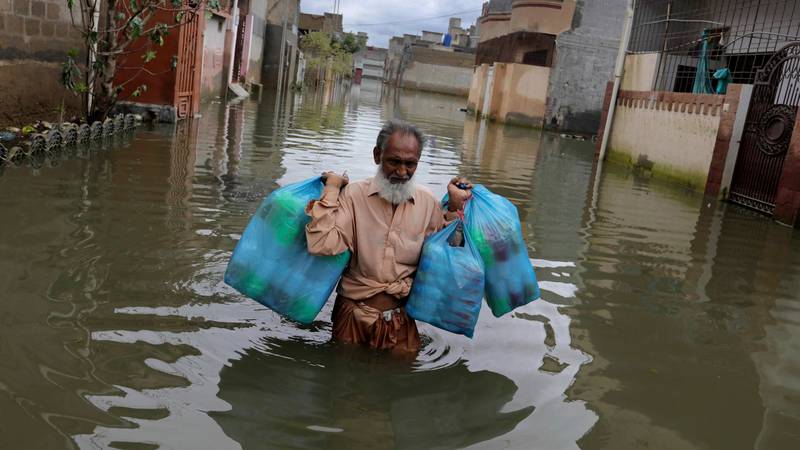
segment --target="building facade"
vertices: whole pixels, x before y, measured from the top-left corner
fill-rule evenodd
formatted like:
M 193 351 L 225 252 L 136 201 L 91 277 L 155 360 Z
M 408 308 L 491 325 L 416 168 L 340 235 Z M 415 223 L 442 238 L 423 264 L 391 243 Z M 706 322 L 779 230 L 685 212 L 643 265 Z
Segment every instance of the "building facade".
M 488 116 L 495 120 L 589 134 L 594 133 L 600 120 L 602 99 L 606 81 L 613 77 L 613 66 L 622 30 L 622 20 L 627 2 L 623 0 L 549 0 L 545 1 L 513 0 L 493 0 L 484 4 L 482 15 L 479 19 L 480 38 L 477 46 L 476 63 L 478 67 L 486 65 L 485 69 L 475 71 L 476 78 L 472 84 L 469 109 Z M 535 91 L 519 92 L 519 86 L 497 78 L 489 67 L 496 64 L 512 65 L 502 69 L 504 76 L 524 76 L 526 80 L 537 78 Z M 519 111 L 506 109 L 497 105 L 504 103 L 506 97 L 520 97 L 529 98 L 528 102 L 514 102 Z M 487 82 L 499 83 L 501 87 L 485 86 Z M 514 88 L 515 92 L 501 88 L 506 84 Z M 539 83 L 544 83 L 547 88 L 541 89 Z
M 800 136 L 797 110 L 800 106 L 800 12 L 792 0 L 765 2 L 746 0 L 740 2 L 685 0 L 681 1 L 643 0 L 637 3 L 622 83 L 617 102 L 611 105 L 611 87 L 607 90 L 604 109 L 612 116 L 611 129 L 599 131 L 609 135 L 607 157 L 658 177 L 694 187 L 709 196 L 725 199 L 772 216 L 786 224 L 800 226 Z
M 266 56 L 273 56 L 267 45 L 267 17 L 283 3 L 266 0 L 231 0 L 222 3 L 221 9 L 214 11 L 203 8 L 196 14 L 183 15 L 181 26 L 167 36 L 162 47 L 148 69 L 157 75 L 141 72 L 143 51 L 121 56 L 119 65 L 126 68 L 120 70 L 115 81 L 124 86 L 120 98 L 128 98 L 130 91 L 140 84 L 147 84 L 148 89 L 132 101 L 120 103 L 119 108 L 125 111 L 131 110 L 151 115 L 155 120 L 170 121 L 194 116 L 199 110 L 201 102 L 216 98 L 224 98 L 230 95 L 246 95 L 246 90 L 260 90 L 264 73 L 262 62 Z M 174 22 L 174 11 L 158 11 L 159 21 L 169 23 Z M 288 2 L 289 12 L 293 2 Z
M 278 89 L 285 93 L 294 82 L 299 61 L 300 11 L 300 0 L 271 0 L 267 11 L 266 26 L 266 43 L 264 48 L 262 68 L 262 82 L 265 88 Z
M 388 50 L 384 48 L 368 46 L 360 51 L 358 56 L 363 64 L 363 77 L 367 78 L 383 80 L 385 69 L 385 64 Z
M 385 59 L 383 79 L 389 84 L 398 87 L 467 97 L 469 93 L 475 59 L 475 50 L 478 38 L 476 26 L 472 26 L 466 30 L 461 27 L 461 18 L 450 18 L 447 33 L 422 30 L 421 35 L 406 34 L 391 38 Z

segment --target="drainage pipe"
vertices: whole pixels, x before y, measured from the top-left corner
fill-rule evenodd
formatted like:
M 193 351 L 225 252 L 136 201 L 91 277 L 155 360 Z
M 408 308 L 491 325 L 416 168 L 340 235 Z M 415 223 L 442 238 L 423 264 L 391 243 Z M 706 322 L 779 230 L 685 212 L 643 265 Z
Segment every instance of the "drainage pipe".
M 621 82 L 624 70 L 624 63 L 627 49 L 630 38 L 633 20 L 633 16 L 635 4 L 635 0 L 629 0 L 623 27 L 623 33 L 620 42 L 616 63 L 614 77 L 614 83 L 605 125 L 599 154 L 598 161 L 602 162 L 605 157 L 610 136 Z

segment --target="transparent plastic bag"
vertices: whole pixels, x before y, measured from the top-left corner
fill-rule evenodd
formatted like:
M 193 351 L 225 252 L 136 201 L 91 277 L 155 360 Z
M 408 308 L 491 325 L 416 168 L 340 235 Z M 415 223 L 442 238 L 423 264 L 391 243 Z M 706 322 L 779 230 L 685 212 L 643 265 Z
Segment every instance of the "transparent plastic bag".
M 458 231 L 461 221 L 454 221 L 444 229 L 428 237 L 424 243 L 418 267 L 406 307 L 407 313 L 413 318 L 454 333 L 466 335 L 471 338 L 479 315 L 484 288 L 484 271 L 481 257 L 464 230 L 464 246 L 451 246 L 449 242 L 452 235 Z
M 507 199 L 490 191 L 482 185 L 475 185 L 472 191 L 472 197 L 465 206 L 465 223 L 468 236 L 482 258 L 485 272 L 485 294 L 488 305 L 495 316 L 499 317 L 538 298 L 540 294 L 538 283 L 527 252 L 516 207 Z
M 349 261 L 350 253 L 346 252 L 335 256 L 315 256 L 308 253 L 304 227 L 311 220 L 305 213 L 305 207 L 308 202 L 319 198 L 322 194 L 323 184 L 319 176 L 311 179 L 279 188 L 266 197 L 250 221 L 234 251 L 225 274 L 225 282 L 247 296 L 292 320 L 306 324 L 313 321 L 333 291 Z

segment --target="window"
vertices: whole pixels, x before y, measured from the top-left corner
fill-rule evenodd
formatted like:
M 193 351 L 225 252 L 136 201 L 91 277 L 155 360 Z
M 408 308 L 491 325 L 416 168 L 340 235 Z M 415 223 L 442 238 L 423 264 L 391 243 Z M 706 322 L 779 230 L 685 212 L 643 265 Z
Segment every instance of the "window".
M 531 51 L 524 53 L 522 63 L 528 65 L 542 66 L 547 67 L 548 65 L 548 50 L 538 50 L 536 51 Z

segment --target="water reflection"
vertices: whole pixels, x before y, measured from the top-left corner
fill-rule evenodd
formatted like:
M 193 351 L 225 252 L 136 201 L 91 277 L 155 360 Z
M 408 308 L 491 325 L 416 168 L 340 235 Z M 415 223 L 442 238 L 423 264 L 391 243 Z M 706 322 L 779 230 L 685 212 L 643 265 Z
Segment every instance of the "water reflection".
M 311 448 L 577 448 L 704 448 L 796 448 L 800 362 L 799 243 L 789 230 L 725 205 L 706 205 L 690 194 L 661 186 L 611 165 L 595 193 L 592 184 L 592 143 L 565 140 L 542 132 L 473 121 L 462 112 L 462 98 L 388 90 L 367 80 L 359 89 L 312 92 L 232 105 L 208 104 L 201 119 L 171 127 L 140 128 L 135 139 L 63 158 L 51 165 L 7 167 L 0 178 L 0 208 L 14 213 L 0 215 L 0 281 L 6 293 L 0 308 L 0 448 L 161 446 L 167 448 L 261 448 L 265 446 Z M 498 320 L 484 310 L 473 341 L 421 325 L 427 344 L 414 363 L 402 363 L 372 352 L 346 352 L 330 343 L 330 303 L 312 326 L 297 327 L 221 283 L 225 265 L 246 223 L 263 196 L 279 186 L 329 170 L 345 170 L 355 179 L 373 175 L 371 151 L 380 123 L 391 116 L 418 122 L 432 139 L 417 175 L 440 196 L 452 175 L 462 173 L 504 195 L 517 204 L 544 298 Z
M 579 374 L 570 394 L 587 399 L 600 413 L 601 419 L 580 444 L 592 448 L 622 448 L 657 445 L 667 448 L 794 448 L 799 436 L 789 430 L 798 425 L 800 403 L 793 400 L 785 370 L 800 367 L 800 352 L 786 344 L 797 332 L 791 312 L 798 310 L 798 242 L 790 230 L 733 206 L 715 205 L 664 187 L 612 166 L 601 181 L 594 222 L 587 225 L 587 247 L 580 262 L 584 301 L 572 310 L 576 320 L 573 331 L 577 344 L 597 357 L 594 363 Z M 782 339 L 766 339 L 767 332 L 780 329 Z M 778 298 L 785 300 L 776 308 Z
M 309 354 L 306 342 L 283 341 L 269 352 L 251 351 L 222 371 L 219 396 L 233 405 L 231 411 L 214 415 L 225 431 L 246 448 L 257 448 L 265 441 L 278 448 L 459 448 L 511 431 L 534 408 L 530 407 L 506 413 L 499 411 L 513 396 L 517 388 L 510 379 L 488 371 L 471 372 L 461 363 L 442 370 L 410 372 L 405 363 L 358 350 L 321 348 Z M 294 359 L 300 354 L 308 355 L 306 360 Z

